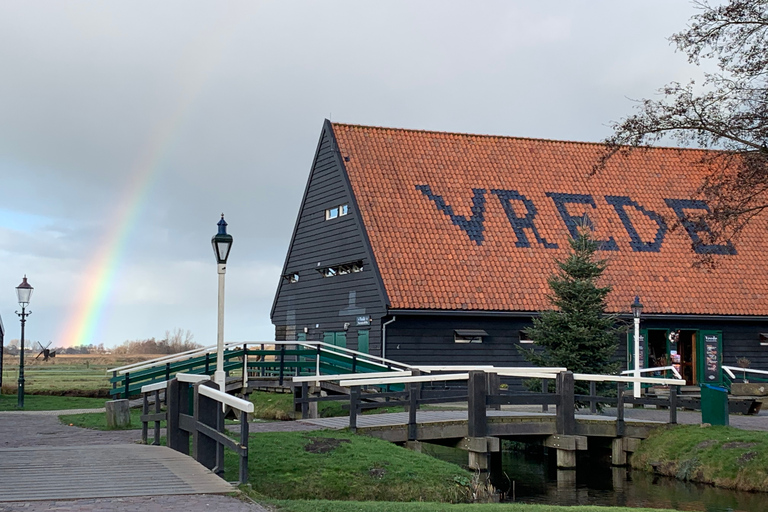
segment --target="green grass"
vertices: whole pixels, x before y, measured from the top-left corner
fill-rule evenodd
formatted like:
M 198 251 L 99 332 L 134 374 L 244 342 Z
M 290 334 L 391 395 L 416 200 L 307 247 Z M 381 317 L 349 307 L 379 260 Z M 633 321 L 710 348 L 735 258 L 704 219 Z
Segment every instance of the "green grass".
M 58 410 L 77 409 L 100 408 L 105 406 L 105 399 L 101 398 L 73 397 L 38 395 L 31 395 L 25 394 L 24 401 L 24 411 L 39 411 Z M 0 397 L 0 411 L 12 411 L 17 410 L 17 395 L 2 394 Z
M 367 502 L 319 501 L 298 501 L 283 500 L 269 502 L 281 511 L 292 512 L 666 512 L 672 512 L 667 509 L 583 506 L 568 506 L 513 504 L 451 504 L 427 502 L 415 503 L 387 502 Z
M 123 428 L 108 428 L 106 422 L 106 413 L 87 413 L 64 415 L 59 415 L 59 421 L 64 424 L 97 430 L 123 430 L 140 429 L 142 425 L 140 417 L 142 413 L 140 408 L 132 408 L 130 411 L 130 422 L 128 426 Z M 149 429 L 154 428 L 154 422 L 149 422 Z M 161 428 L 165 428 L 165 420 L 161 424 Z
M 677 426 L 655 430 L 632 457 L 631 461 L 633 468 L 657 472 L 683 480 L 710 483 L 720 487 L 749 491 L 768 491 L 768 432 L 739 430 L 731 427 L 714 426 L 703 428 L 697 425 Z
M 294 408 L 293 399 L 293 395 L 289 393 L 255 392 L 251 394 L 250 399 L 254 404 L 254 417 L 269 420 L 286 420 L 293 419 L 291 415 Z M 321 417 L 328 417 L 349 416 L 349 411 L 342 408 L 345 401 L 327 401 L 318 403 L 318 415 Z M 400 406 L 394 406 L 370 410 L 363 412 L 366 414 L 401 412 L 405 409 Z
M 455 465 L 399 447 L 383 440 L 336 431 L 315 431 L 307 432 L 262 433 L 251 435 L 249 445 L 249 477 L 252 488 L 257 496 L 279 499 L 319 499 L 407 501 L 466 501 L 472 474 Z M 226 450 L 227 480 L 236 480 L 238 458 L 232 451 Z M 321 446 L 329 451 L 311 452 L 312 446 Z

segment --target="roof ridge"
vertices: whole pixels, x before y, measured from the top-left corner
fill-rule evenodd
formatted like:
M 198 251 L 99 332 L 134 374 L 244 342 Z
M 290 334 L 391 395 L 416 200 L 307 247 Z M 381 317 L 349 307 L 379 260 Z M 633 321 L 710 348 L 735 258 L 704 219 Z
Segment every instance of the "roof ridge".
M 564 143 L 577 145 L 600 146 L 606 146 L 605 142 L 600 142 L 567 140 L 551 139 L 536 137 L 530 137 L 507 135 L 499 135 L 463 132 L 455 132 L 435 130 L 391 127 L 372 125 L 366 125 L 351 123 L 344 123 L 329 121 L 333 127 L 341 127 L 358 128 L 378 130 L 390 130 L 404 132 L 473 137 L 477 137 L 495 139 L 508 139 L 524 141 L 529 141 L 553 143 L 560 144 Z M 719 150 L 714 150 L 690 147 L 668 146 L 657 146 L 638 146 L 637 149 L 658 149 L 703 152 L 716 152 Z M 623 144 L 622 147 L 632 147 Z

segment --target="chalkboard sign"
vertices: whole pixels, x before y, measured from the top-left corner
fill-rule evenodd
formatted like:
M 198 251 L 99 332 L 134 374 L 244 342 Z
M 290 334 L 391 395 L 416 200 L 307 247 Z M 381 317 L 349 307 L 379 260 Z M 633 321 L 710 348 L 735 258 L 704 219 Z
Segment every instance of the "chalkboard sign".
M 712 384 L 721 382 L 721 372 L 719 346 L 719 336 L 715 334 L 704 334 L 704 378 L 701 382 Z

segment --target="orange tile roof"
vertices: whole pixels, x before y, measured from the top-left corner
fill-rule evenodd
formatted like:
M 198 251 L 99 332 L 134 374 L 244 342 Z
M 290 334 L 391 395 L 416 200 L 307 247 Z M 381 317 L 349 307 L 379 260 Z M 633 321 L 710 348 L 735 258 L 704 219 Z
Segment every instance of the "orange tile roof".
M 549 308 L 547 279 L 555 269 L 555 259 L 567 255 L 569 231 L 565 218 L 588 214 L 595 227 L 595 236 L 614 249 L 599 252 L 610 261 L 602 282 L 614 288 L 608 299 L 608 310 L 626 313 L 635 294 L 640 296 L 647 313 L 732 315 L 768 315 L 768 268 L 765 264 L 768 242 L 764 222 L 753 222 L 731 247 L 713 247 L 717 252 L 715 269 L 695 268 L 691 237 L 684 228 L 671 229 L 676 219 L 675 209 L 694 213 L 699 204 L 690 202 L 706 170 L 698 164 L 702 151 L 658 148 L 613 158 L 603 171 L 591 176 L 592 166 L 604 148 L 598 144 L 379 128 L 333 123 L 333 129 L 351 184 L 392 308 L 533 311 Z

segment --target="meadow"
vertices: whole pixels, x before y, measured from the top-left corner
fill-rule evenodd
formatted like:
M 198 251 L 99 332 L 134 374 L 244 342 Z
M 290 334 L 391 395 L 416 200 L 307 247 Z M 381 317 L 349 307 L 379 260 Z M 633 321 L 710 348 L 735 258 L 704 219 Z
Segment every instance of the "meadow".
M 26 353 L 25 358 L 25 394 L 43 394 L 75 396 L 107 397 L 111 386 L 107 374 L 108 369 L 157 357 L 158 355 L 71 354 L 61 354 L 44 362 L 42 357 L 35 359 L 36 353 Z M 3 394 L 11 394 L 16 392 L 19 369 L 19 357 L 6 355 L 3 359 Z

